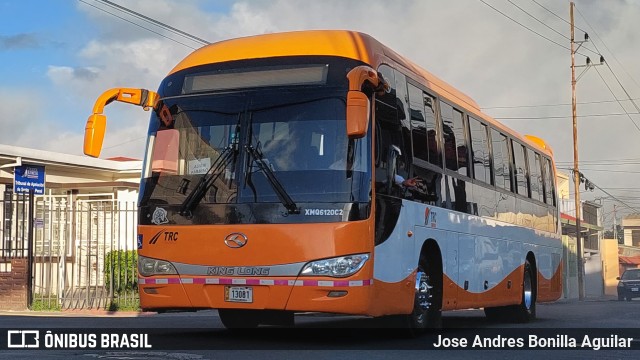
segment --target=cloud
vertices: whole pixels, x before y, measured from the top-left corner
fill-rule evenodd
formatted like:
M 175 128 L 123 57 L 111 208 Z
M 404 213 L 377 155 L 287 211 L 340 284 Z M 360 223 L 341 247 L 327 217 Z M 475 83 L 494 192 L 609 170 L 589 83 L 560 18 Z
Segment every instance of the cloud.
M 6 36 L 4 35 L 0 35 L 0 51 L 9 50 L 13 50 L 28 49 L 37 48 L 41 46 L 41 42 L 36 34 L 30 33 L 23 33 L 19 34 Z
M 321 2 L 279 0 L 270 1 L 238 0 L 225 13 L 205 12 L 200 1 L 141 0 L 123 5 L 150 17 L 213 42 L 231 38 L 273 32 L 312 29 L 347 29 L 366 32 L 475 99 L 481 107 L 571 103 L 569 51 L 526 30 L 478 1 L 426 1 L 422 0 L 388 1 L 377 0 L 361 1 L 326 0 Z M 77 54 L 78 66 L 52 64 L 47 74 L 50 80 L 66 93 L 83 98 L 88 110 L 102 90 L 117 86 L 156 88 L 168 71 L 192 50 L 79 3 L 78 7 L 100 30 L 100 35 L 88 42 Z M 587 48 L 600 50 L 632 96 L 640 96 L 640 87 L 626 73 L 640 80 L 640 68 L 631 66 L 640 54 L 640 21 L 640 3 L 624 1 L 599 2 L 601 1 L 578 1 L 577 25 L 590 32 L 591 40 L 580 50 L 597 59 Z M 640 131 L 625 117 L 586 117 L 579 120 L 580 159 L 638 158 Z M 563 119 L 503 120 L 505 124 L 520 132 L 540 136 L 552 146 L 558 160 L 569 161 L 573 158 L 571 112 L 569 106 L 540 107 L 486 110 L 493 117 L 534 117 L 563 116 Z M 626 96 L 607 67 L 590 68 L 578 84 L 578 100 L 582 102 L 612 100 L 614 96 L 603 83 L 603 78 L 618 99 Z M 148 114 L 140 115 L 139 109 L 118 110 L 110 118 L 122 142 L 133 139 L 123 130 L 131 126 L 130 134 L 144 135 Z M 513 6 L 498 2 L 495 6 L 522 23 L 569 48 L 569 40 L 544 27 Z M 519 5 L 567 37 L 569 32 L 568 24 L 532 3 Z M 584 171 L 595 184 L 614 184 L 633 187 L 637 181 L 629 176 L 612 176 L 606 173 Z M 621 112 L 618 103 L 601 103 L 579 105 L 579 115 Z M 546 2 L 542 3 L 563 18 L 568 18 L 568 3 Z M 139 144 L 133 141 L 123 155 L 141 157 Z M 160 29 L 163 34 L 196 48 L 197 44 Z M 584 63 L 584 58 L 577 54 L 576 63 Z M 126 149 L 127 144 L 110 150 Z M 627 65 L 624 70 L 615 59 Z M 583 37 L 579 30 L 575 38 Z
M 56 66 L 52 65 L 48 67 L 47 76 L 56 83 L 60 83 L 74 80 L 83 81 L 93 81 L 98 77 L 99 73 L 99 69 L 94 67 L 80 67 Z

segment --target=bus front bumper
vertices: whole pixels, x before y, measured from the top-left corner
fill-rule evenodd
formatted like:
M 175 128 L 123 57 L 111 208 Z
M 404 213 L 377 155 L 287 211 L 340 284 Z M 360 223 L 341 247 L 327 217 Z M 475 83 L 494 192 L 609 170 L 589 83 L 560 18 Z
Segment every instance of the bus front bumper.
M 208 309 L 248 309 L 281 310 L 300 312 L 322 312 L 367 315 L 370 303 L 373 279 L 354 279 L 357 275 L 346 279 L 306 277 L 302 278 L 227 278 L 203 276 L 199 277 L 181 277 L 177 275 L 158 277 L 140 277 L 138 280 L 141 308 L 146 311 L 165 310 Z

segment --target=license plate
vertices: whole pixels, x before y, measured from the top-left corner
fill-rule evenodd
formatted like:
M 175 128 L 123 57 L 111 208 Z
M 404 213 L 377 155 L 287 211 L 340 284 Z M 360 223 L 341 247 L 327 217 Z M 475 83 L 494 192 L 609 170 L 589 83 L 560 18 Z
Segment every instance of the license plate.
M 225 301 L 229 302 L 233 302 L 252 303 L 253 301 L 253 288 L 251 287 L 227 286 L 225 286 Z
M 636 292 L 638 292 L 640 288 L 636 288 L 638 287 L 634 288 L 631 288 L 631 291 Z

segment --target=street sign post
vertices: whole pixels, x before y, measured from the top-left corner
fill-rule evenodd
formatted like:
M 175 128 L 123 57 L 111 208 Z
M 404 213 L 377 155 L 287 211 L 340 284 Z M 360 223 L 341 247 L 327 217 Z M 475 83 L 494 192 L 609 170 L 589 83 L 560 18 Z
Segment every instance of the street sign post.
M 44 195 L 45 191 L 45 167 L 43 166 L 25 164 L 14 168 L 14 193 L 28 193 L 32 189 L 36 195 Z

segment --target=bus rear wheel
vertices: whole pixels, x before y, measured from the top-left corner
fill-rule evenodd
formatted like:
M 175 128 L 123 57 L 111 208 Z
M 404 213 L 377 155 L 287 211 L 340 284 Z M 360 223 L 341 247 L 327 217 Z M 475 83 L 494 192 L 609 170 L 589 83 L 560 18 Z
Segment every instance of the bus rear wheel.
M 219 309 L 218 313 L 222 323 L 227 329 L 238 329 L 257 328 L 260 323 L 260 314 L 258 310 L 232 309 Z
M 523 277 L 521 301 L 520 304 L 516 305 L 497 307 L 490 307 L 483 309 L 487 318 L 494 321 L 524 323 L 534 320 L 536 317 L 536 295 L 534 277 L 534 270 L 529 261 L 526 259 Z
M 525 323 L 534 320 L 536 317 L 536 292 L 534 274 L 534 270 L 529 260 L 525 260 L 525 265 L 523 279 L 523 290 L 521 303 L 514 308 L 514 319 L 516 322 Z

